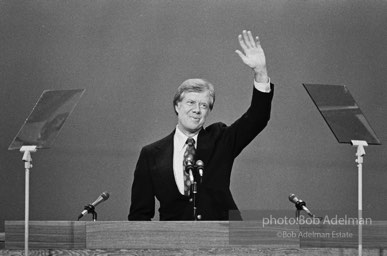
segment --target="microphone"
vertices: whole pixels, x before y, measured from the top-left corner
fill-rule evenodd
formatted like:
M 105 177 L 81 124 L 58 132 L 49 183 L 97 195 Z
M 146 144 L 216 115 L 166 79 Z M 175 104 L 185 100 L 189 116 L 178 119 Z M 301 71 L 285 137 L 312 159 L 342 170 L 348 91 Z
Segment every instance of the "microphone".
M 193 170 L 194 166 L 193 161 L 194 163 L 194 159 L 192 154 L 189 154 L 186 159 L 185 164 L 185 172 L 188 173 L 190 178 L 191 184 L 194 182 Z
M 105 192 L 102 193 L 93 203 L 86 206 L 85 207 L 85 211 L 84 209 L 78 217 L 78 220 L 87 214 L 91 212 L 94 212 L 95 207 L 99 204 L 107 200 L 109 197 L 110 196 L 109 193 L 105 191 Z
M 295 204 L 297 210 L 303 210 L 311 217 L 315 217 L 306 206 L 306 203 L 300 199 L 297 198 L 294 194 L 290 194 L 289 197 L 289 201 Z
M 200 183 L 202 183 L 202 179 L 204 170 L 204 165 L 203 161 L 199 160 L 196 161 L 196 165 L 200 178 Z

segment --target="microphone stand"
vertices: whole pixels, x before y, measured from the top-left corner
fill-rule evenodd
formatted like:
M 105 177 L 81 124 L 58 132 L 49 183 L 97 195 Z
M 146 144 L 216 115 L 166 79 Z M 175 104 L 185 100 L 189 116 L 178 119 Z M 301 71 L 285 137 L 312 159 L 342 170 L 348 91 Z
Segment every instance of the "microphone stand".
M 95 210 L 95 206 L 91 204 L 89 204 L 85 206 L 84 209 L 85 211 L 86 209 L 87 213 L 91 213 L 92 215 L 93 221 L 97 221 L 97 214 Z M 82 213 L 80 216 L 79 214 L 78 221 L 79 221 L 81 217 L 83 217 Z
M 194 181 L 191 186 L 192 188 L 193 205 L 193 212 L 194 220 L 196 221 L 198 220 L 197 211 L 196 201 L 197 189 L 197 183 L 198 182 Z
M 306 208 L 306 203 L 304 201 L 300 200 L 295 203 L 296 211 L 295 216 L 297 221 L 299 220 L 300 214 L 301 211 L 304 210 L 306 211 L 307 215 L 313 218 L 316 218 L 320 220 L 324 219 L 322 217 L 318 217 L 308 210 L 303 208 L 305 206 Z
M 192 199 L 193 205 L 193 219 L 196 221 L 201 219 L 202 218 L 198 215 L 197 214 L 197 210 L 196 199 L 198 191 L 197 186 L 196 177 L 197 179 L 197 166 L 193 164 L 190 161 L 190 164 L 186 166 L 187 169 L 190 175 L 191 185 L 190 184 L 190 189 L 192 196 L 192 197 L 190 200 Z
M 300 216 L 301 210 L 303 210 L 303 206 L 306 206 L 306 203 L 303 201 L 299 201 L 295 203 L 296 211 L 295 216 L 297 221 L 298 221 Z
M 37 146 L 22 146 L 19 151 L 23 153 L 23 157 L 22 160 L 24 161 L 25 165 L 25 237 L 24 235 L 25 248 L 24 246 L 25 251 L 24 255 L 29 255 L 29 245 L 28 247 L 29 239 L 29 192 L 30 174 L 30 170 L 32 167 L 32 161 L 31 152 L 36 152 L 37 150 Z

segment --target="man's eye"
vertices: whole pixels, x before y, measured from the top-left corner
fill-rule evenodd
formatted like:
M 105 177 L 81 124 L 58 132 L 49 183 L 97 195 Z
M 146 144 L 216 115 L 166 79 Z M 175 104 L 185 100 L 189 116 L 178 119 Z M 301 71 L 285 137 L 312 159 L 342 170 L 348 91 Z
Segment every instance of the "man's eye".
M 201 108 L 206 109 L 208 108 L 208 105 L 206 104 L 201 104 Z

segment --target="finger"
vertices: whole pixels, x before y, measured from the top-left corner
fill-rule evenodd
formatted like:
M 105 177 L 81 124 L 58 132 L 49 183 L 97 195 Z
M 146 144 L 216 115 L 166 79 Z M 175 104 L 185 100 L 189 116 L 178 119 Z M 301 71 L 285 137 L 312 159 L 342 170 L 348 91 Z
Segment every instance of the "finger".
M 258 36 L 256 36 L 256 41 L 255 39 L 256 45 L 257 46 L 261 46 L 260 40 Z
M 245 59 L 245 55 L 239 50 L 234 51 L 239 55 L 239 56 L 243 61 Z
M 246 51 L 248 47 L 246 45 L 242 37 L 242 35 L 239 35 L 238 38 L 241 48 L 245 51 Z
M 246 30 L 243 30 L 243 38 L 245 43 L 248 48 L 251 48 L 252 46 L 251 44 Z
M 247 31 L 249 32 L 247 33 L 250 44 L 254 47 L 256 46 L 253 36 L 251 31 Z

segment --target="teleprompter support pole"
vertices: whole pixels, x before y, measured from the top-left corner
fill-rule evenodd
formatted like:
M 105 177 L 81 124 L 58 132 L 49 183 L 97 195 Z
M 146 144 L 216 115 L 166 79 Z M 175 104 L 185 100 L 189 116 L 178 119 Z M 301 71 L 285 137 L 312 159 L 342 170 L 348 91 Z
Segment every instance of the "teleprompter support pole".
M 357 159 L 354 161 L 357 163 L 358 171 L 358 255 L 361 256 L 362 254 L 362 219 L 363 221 L 362 212 L 362 181 L 362 171 L 363 157 L 365 153 L 364 147 L 369 145 L 366 141 L 356 140 L 351 140 L 352 146 L 357 147 L 357 151 L 356 153 Z
M 20 152 L 23 152 L 23 156 L 22 160 L 24 161 L 25 165 L 25 254 L 23 255 L 29 255 L 29 249 L 28 245 L 29 237 L 29 192 L 30 174 L 30 170 L 32 167 L 32 163 L 31 152 L 35 152 L 37 151 L 36 146 L 23 146 L 20 148 Z

